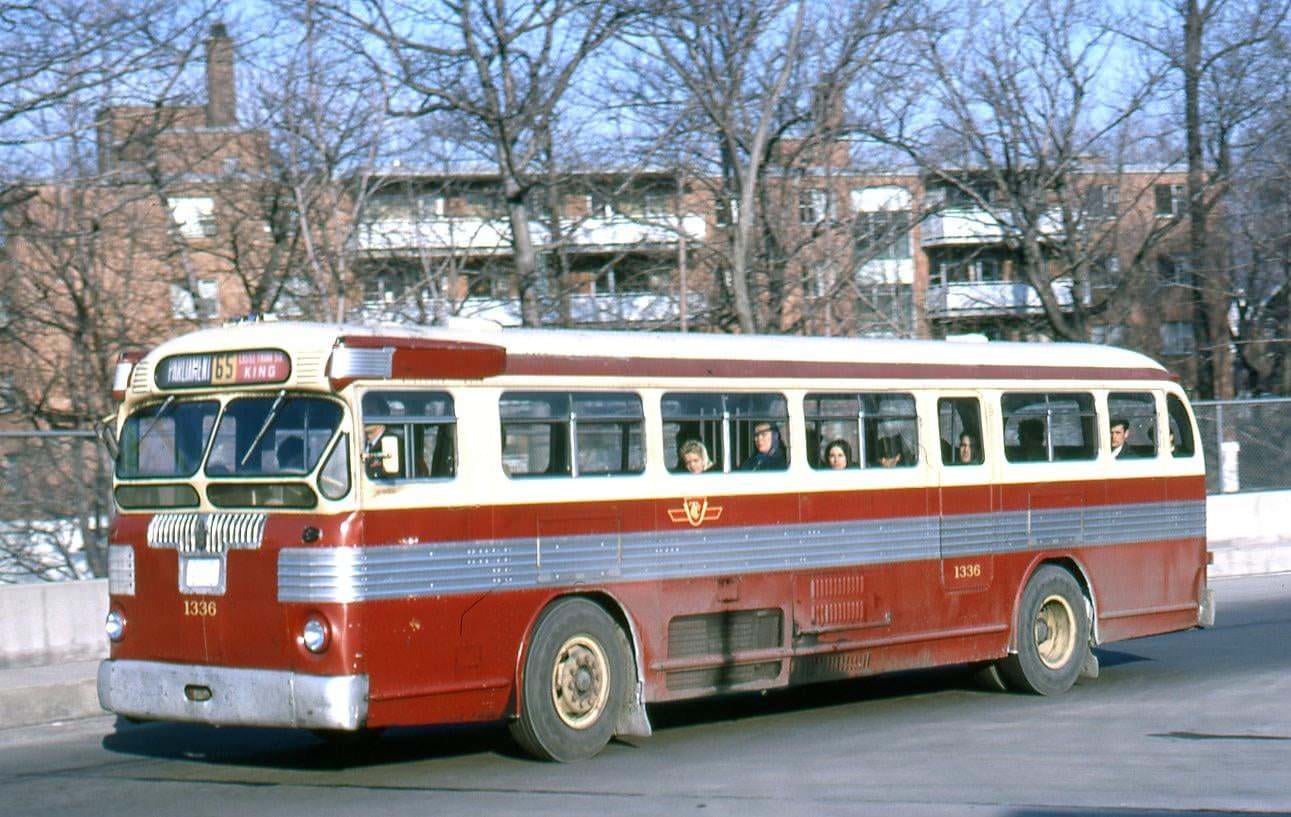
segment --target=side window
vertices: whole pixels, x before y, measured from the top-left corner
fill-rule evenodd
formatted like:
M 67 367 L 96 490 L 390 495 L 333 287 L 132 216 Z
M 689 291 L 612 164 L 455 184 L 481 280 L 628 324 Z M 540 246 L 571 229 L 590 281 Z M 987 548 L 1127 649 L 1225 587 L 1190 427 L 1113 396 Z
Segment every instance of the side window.
M 1108 398 L 1108 432 L 1112 455 L 1115 459 L 1130 459 L 1156 456 L 1156 413 L 1154 396 L 1150 393 L 1109 393 Z
M 1097 455 L 1098 440 L 1093 396 L 1088 394 L 1054 393 L 1009 393 L 1002 396 L 1001 406 L 1006 459 L 1011 462 L 1033 462 L 1094 459 Z
M 955 466 L 983 464 L 984 460 L 984 448 L 979 401 L 975 398 L 943 398 L 938 400 L 939 433 L 943 464 Z
M 364 427 L 363 460 L 364 472 L 369 479 L 379 481 L 448 478 L 455 476 L 455 429 L 456 421 L 452 396 L 446 392 L 424 391 L 373 391 L 365 394 L 362 400 L 362 412 Z
M 1167 395 L 1166 400 L 1169 425 L 1169 434 L 1168 447 L 1174 457 L 1192 457 L 1195 452 L 1195 444 L 1192 431 L 1192 425 L 1188 410 L 1182 401 L 1176 395 Z
M 863 424 L 859 397 L 854 394 L 808 394 L 804 400 L 804 413 L 807 437 L 807 453 L 809 465 L 815 469 L 840 470 L 859 467 L 865 460 L 866 451 L 862 443 L 861 428 Z
M 843 469 L 853 467 L 910 467 L 918 462 L 917 420 L 913 395 L 907 394 L 872 393 L 868 394 L 808 394 L 804 403 L 810 465 L 818 469 Z
M 772 471 L 787 469 L 789 460 L 787 400 L 781 395 L 764 393 L 745 394 L 669 393 L 663 396 L 661 403 L 665 460 L 673 473 L 701 473 L 705 471 Z
M 641 473 L 644 469 L 643 416 L 640 397 L 633 393 L 506 392 L 500 399 L 503 469 L 510 476 L 582 476 Z

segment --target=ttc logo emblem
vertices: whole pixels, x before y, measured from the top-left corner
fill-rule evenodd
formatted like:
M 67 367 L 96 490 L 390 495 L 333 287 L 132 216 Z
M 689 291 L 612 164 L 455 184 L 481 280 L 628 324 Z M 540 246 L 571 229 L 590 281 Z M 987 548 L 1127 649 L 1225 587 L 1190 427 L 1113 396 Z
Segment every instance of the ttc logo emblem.
M 682 500 L 682 507 L 678 509 L 668 509 L 668 515 L 672 522 L 676 523 L 687 522 L 693 527 L 697 527 L 708 521 L 715 521 L 720 518 L 723 510 L 721 506 L 710 507 L 706 497 L 687 497 Z

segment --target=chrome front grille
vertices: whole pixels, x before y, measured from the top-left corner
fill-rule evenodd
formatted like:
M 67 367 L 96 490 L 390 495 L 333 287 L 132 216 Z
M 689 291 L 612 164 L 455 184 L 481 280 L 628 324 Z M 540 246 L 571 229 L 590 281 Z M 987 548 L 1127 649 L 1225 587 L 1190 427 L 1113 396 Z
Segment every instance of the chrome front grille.
M 188 512 L 158 514 L 150 521 L 147 534 L 148 546 L 154 548 L 174 549 L 184 552 L 222 553 L 231 550 L 255 550 L 262 546 L 267 514 L 256 512 L 226 512 L 204 513 Z

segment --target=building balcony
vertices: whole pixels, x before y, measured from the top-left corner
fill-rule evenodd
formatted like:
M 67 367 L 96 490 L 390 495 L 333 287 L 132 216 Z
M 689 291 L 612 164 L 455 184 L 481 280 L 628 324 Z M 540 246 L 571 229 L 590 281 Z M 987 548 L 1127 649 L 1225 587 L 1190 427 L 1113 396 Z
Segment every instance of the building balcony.
M 929 286 L 926 298 L 926 313 L 930 319 L 952 320 L 960 318 L 1025 316 L 1043 314 L 1043 308 L 1038 293 L 1028 283 L 1011 281 L 993 281 L 989 282 L 959 282 Z M 1060 307 L 1070 309 L 1073 305 L 1073 285 L 1071 279 L 1058 279 L 1050 285 Z M 1088 296 L 1081 300 L 1088 303 Z
M 945 210 L 927 217 L 920 226 L 920 245 L 925 248 L 943 246 L 989 246 L 1021 239 L 1021 232 L 1005 219 L 977 208 L 956 208 Z M 1058 213 L 1054 212 L 1043 217 L 1039 225 L 1042 238 L 1057 235 L 1061 229 Z
M 617 294 L 575 294 L 568 297 L 571 324 L 589 327 L 630 326 L 647 327 L 677 325 L 680 320 L 680 297 L 675 293 L 621 293 Z M 445 316 L 491 320 L 503 326 L 522 326 L 522 309 L 520 299 L 471 297 L 459 302 L 441 298 L 416 300 L 406 298 L 393 300 L 387 303 L 365 302 L 359 317 L 366 322 L 394 321 L 399 322 L 426 323 Z M 692 292 L 687 295 L 686 303 L 689 315 L 693 317 L 707 310 L 707 298 L 701 293 Z M 560 324 L 560 304 L 545 303 L 542 318 L 544 324 Z
M 445 254 L 456 252 L 509 253 L 512 247 L 510 223 L 505 219 L 461 218 L 408 219 L 394 218 L 361 222 L 356 233 L 356 244 L 360 251 L 382 254 L 423 251 Z M 683 232 L 689 240 L 702 241 L 706 233 L 706 221 L 700 216 L 659 215 L 636 219 L 623 216 L 569 220 L 564 229 L 565 247 L 575 250 L 619 250 L 637 248 L 669 248 L 675 246 Z M 534 220 L 530 225 L 532 241 L 540 249 L 552 245 L 551 231 L 546 224 Z

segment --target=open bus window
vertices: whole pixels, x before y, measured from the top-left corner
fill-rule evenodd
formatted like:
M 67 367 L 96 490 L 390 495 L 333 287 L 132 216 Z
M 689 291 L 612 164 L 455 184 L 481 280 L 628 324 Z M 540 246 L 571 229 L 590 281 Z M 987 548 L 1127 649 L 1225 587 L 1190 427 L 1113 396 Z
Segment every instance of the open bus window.
M 379 481 L 407 479 L 441 479 L 455 476 L 456 451 L 455 436 L 456 419 L 452 395 L 441 391 L 369 391 L 361 399 L 364 429 L 363 470 L 368 479 Z
M 1006 393 L 1001 399 L 1004 444 L 1006 459 L 1010 462 L 1038 462 L 1068 460 L 1090 460 L 1097 457 L 1098 437 L 1093 395 L 1085 393 Z
M 943 464 L 954 466 L 983 464 L 984 460 L 983 436 L 980 418 L 980 404 L 977 398 L 943 398 L 938 400 L 939 433 Z
M 811 467 L 818 469 L 829 469 L 859 467 L 910 467 L 917 463 L 919 450 L 914 396 L 905 393 L 829 394 L 817 393 L 807 395 L 804 401 L 804 412 Z M 839 465 L 840 460 L 836 453 L 831 464 L 831 450 L 843 450 L 845 465 Z
M 542 476 L 591 476 L 641 473 L 644 469 L 643 415 L 640 397 L 633 392 L 507 392 L 500 399 L 503 469 L 511 477 Z
M 118 478 L 190 477 L 198 470 L 220 408 L 216 401 L 167 401 L 136 410 L 126 419 L 121 431 L 116 469 Z
M 1195 452 L 1195 444 L 1193 436 L 1192 425 L 1188 412 L 1182 401 L 1176 395 L 1167 395 L 1166 399 L 1170 438 L 1167 443 L 1173 457 L 1192 457 Z
M 1150 393 L 1114 393 L 1108 394 L 1108 430 L 1114 458 L 1119 459 L 1147 458 L 1156 456 L 1156 416 L 1155 397 Z
M 665 455 L 669 469 L 675 473 L 688 473 L 682 448 L 697 452 L 697 442 L 707 454 L 711 465 L 707 470 L 725 472 L 736 470 L 784 470 L 789 465 L 787 400 L 782 395 L 774 393 L 668 393 L 663 396 L 661 406 Z

